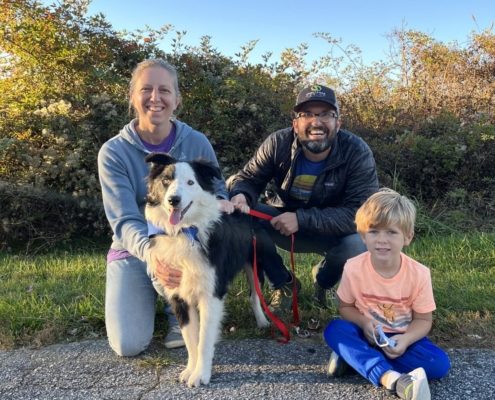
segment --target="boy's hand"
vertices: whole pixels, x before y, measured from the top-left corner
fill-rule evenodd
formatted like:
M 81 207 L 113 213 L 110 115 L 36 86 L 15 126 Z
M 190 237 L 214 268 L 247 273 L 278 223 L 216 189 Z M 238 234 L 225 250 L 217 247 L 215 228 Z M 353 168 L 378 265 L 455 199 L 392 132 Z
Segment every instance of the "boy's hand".
M 366 338 L 370 344 L 375 345 L 375 342 L 373 333 L 375 329 L 375 327 L 372 321 L 370 320 L 362 327 L 363 331 Z
M 404 337 L 404 335 L 400 334 L 398 334 L 391 337 L 390 338 L 390 339 L 394 339 L 396 341 L 396 345 L 393 347 L 387 346 L 382 348 L 382 349 L 386 356 L 390 359 L 394 359 L 402 355 L 407 349 L 409 345 L 408 341 Z
M 375 328 L 372 320 L 363 314 L 357 309 L 353 303 L 346 303 L 337 295 L 339 302 L 339 313 L 343 319 L 351 322 L 357 325 L 362 330 L 364 335 L 366 339 L 371 345 L 375 345 L 373 334 Z
M 393 348 L 387 347 L 382 348 L 387 357 L 393 359 L 399 357 L 406 351 L 409 346 L 427 335 L 431 328 L 432 322 L 432 313 L 418 313 L 413 311 L 413 319 L 405 333 L 392 336 L 392 338 L 397 341 L 397 345 Z

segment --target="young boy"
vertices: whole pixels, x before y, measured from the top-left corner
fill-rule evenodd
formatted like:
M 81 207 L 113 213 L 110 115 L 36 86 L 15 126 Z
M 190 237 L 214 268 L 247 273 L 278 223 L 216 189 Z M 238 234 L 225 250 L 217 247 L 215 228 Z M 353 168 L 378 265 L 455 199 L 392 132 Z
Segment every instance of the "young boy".
M 324 338 L 333 351 L 330 360 L 328 373 L 333 376 L 341 376 L 348 365 L 376 386 L 383 386 L 403 399 L 430 400 L 429 379 L 439 379 L 446 375 L 450 367 L 448 355 L 426 337 L 432 327 L 432 313 L 436 308 L 434 300 L 429 269 L 402 253 L 403 247 L 409 245 L 413 237 L 416 211 L 411 201 L 390 189 L 375 193 L 361 206 L 356 215 L 357 229 L 369 251 L 347 261 L 338 290 L 340 320 L 333 320 L 325 329 Z M 380 338 L 380 328 L 384 333 Z

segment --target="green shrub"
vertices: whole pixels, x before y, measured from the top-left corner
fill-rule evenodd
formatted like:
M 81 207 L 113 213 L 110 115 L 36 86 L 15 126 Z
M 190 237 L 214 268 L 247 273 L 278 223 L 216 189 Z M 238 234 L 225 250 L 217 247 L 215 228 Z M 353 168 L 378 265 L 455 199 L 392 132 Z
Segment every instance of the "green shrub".
M 39 189 L 29 186 L 14 185 L 0 182 L 0 228 L 0 250 L 13 245 L 20 244 L 29 248 L 50 246 L 57 242 L 73 239 L 80 236 L 109 236 L 109 230 L 101 202 L 90 198 L 76 198 L 71 196 Z
M 210 57 L 204 54 L 197 55 L 183 54 L 171 60 L 178 68 L 180 75 L 180 84 L 183 97 L 183 106 L 178 116 L 207 135 L 216 151 L 226 175 L 232 174 L 244 164 L 264 138 L 273 131 L 290 125 L 290 114 L 286 107 L 288 100 L 294 101 L 293 86 L 289 87 L 283 80 L 283 74 L 276 81 L 258 67 L 249 66 L 241 69 L 233 61 L 221 56 Z
M 380 171 L 381 184 L 399 179 L 404 191 L 430 207 L 440 202 L 444 207 L 489 216 L 495 205 L 492 194 L 495 190 L 495 125 L 483 123 L 464 125 L 452 114 L 442 114 L 423 123 L 416 132 L 410 131 L 399 132 L 391 131 L 384 135 L 375 134 L 369 136 L 368 140 L 374 152 Z

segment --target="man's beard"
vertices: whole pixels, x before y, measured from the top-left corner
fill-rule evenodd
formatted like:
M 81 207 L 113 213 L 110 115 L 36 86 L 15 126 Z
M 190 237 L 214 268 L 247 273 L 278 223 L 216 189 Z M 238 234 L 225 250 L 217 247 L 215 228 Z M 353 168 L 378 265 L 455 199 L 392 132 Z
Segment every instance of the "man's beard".
M 325 134 L 324 138 L 315 140 L 311 140 L 309 139 L 303 140 L 299 138 L 300 144 L 304 147 L 310 152 L 314 154 L 318 154 L 328 150 L 331 146 L 335 135 L 326 128 L 323 129 Z M 306 131 L 305 137 L 309 136 L 311 129 L 309 127 Z

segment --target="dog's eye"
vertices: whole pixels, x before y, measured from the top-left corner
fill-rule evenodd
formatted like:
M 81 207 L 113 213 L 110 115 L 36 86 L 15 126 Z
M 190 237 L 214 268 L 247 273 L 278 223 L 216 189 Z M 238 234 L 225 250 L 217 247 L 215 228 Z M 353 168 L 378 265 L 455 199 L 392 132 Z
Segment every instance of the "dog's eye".
M 168 186 L 170 183 L 171 181 L 172 180 L 166 177 L 163 177 L 161 180 L 162 184 L 166 186 Z
M 188 180 L 187 184 L 190 186 L 194 185 L 195 182 L 192 180 Z

